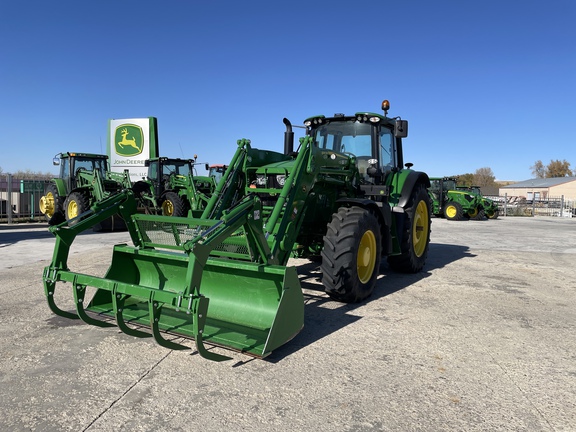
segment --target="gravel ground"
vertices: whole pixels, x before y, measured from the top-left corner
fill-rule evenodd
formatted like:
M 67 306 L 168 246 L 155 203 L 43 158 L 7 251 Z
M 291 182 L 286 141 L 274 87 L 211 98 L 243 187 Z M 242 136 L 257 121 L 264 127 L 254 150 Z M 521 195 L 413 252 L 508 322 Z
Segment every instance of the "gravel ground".
M 42 285 L 42 271 L 51 258 L 54 240 L 44 227 L 0 227 L 0 431 L 16 431 L 287 431 L 576 431 L 576 288 L 574 268 L 576 260 L 576 219 L 508 217 L 495 220 L 454 222 L 433 218 L 429 259 L 423 272 L 415 275 L 396 274 L 383 263 L 376 291 L 367 302 L 351 305 L 332 302 L 320 289 L 318 264 L 294 259 L 305 293 L 305 329 L 294 339 L 263 361 L 216 348 L 234 359 L 218 364 L 201 358 L 193 349 L 186 351 L 168 351 L 148 339 L 131 338 L 115 328 L 98 328 L 53 315 L 47 307 Z M 102 275 L 109 264 L 113 243 L 130 241 L 127 233 L 88 233 L 77 238 L 68 263 L 73 271 Z M 62 308 L 72 308 L 72 293 L 65 284 L 58 299 Z

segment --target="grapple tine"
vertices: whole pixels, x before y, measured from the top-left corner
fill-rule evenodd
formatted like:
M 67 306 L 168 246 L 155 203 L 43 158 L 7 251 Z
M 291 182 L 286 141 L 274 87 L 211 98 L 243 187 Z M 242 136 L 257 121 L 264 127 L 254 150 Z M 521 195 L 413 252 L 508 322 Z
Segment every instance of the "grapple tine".
M 199 354 L 204 358 L 218 362 L 222 361 L 231 360 L 231 357 L 229 357 L 208 351 L 205 347 L 203 341 L 203 335 L 208 309 L 209 299 L 203 296 L 200 296 L 194 300 L 194 308 L 195 316 L 193 322 L 193 328 L 195 344 Z
M 54 295 L 56 286 L 56 281 L 51 278 L 48 274 L 52 271 L 48 266 L 44 271 L 44 289 L 48 304 L 51 311 L 55 314 L 62 317 L 70 319 L 81 319 L 77 314 L 60 309 L 56 304 L 54 299 Z
M 131 336 L 137 337 L 144 338 L 152 337 L 152 334 L 145 332 L 140 331 L 136 329 L 129 327 L 126 323 L 123 316 L 123 311 L 125 302 L 130 296 L 117 293 L 113 292 L 111 297 L 112 299 L 112 303 L 116 320 L 118 326 L 122 332 Z
M 114 327 L 115 325 L 111 323 L 102 321 L 91 317 L 87 314 L 84 308 L 84 300 L 86 292 L 86 285 L 80 284 L 73 280 L 73 287 L 74 297 L 77 313 L 80 318 L 83 321 L 88 324 L 100 327 Z
M 151 298 L 148 303 L 149 307 L 150 325 L 152 330 L 152 334 L 155 340 L 159 345 L 169 349 L 176 350 L 185 350 L 190 348 L 185 346 L 165 339 L 161 334 L 159 326 L 161 315 L 161 311 L 162 305 L 157 301 Z

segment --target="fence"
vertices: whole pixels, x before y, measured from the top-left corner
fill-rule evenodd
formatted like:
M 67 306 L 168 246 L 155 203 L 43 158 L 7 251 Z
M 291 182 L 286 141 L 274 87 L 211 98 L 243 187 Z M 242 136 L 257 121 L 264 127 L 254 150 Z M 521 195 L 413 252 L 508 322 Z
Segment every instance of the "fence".
M 44 221 L 47 218 L 40 212 L 39 205 L 39 201 L 49 183 L 49 180 L 29 178 L 23 179 L 14 177 L 10 174 L 0 175 L 0 223 L 12 223 Z
M 499 212 L 501 216 L 540 216 L 563 217 L 571 218 L 576 216 L 576 200 L 572 199 L 567 199 L 563 196 L 559 197 L 548 197 L 545 199 L 537 199 L 529 200 L 524 197 L 513 196 L 509 197 L 506 195 L 497 197 L 489 197 L 499 203 Z

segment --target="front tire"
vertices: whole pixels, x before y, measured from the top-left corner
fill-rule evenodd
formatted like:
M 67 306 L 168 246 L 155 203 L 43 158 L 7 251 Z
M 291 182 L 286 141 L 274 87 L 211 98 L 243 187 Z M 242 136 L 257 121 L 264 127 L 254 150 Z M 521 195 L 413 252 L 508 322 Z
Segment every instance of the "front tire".
M 173 192 L 167 192 L 164 200 L 161 205 L 162 209 L 162 214 L 166 216 L 183 217 L 187 216 L 187 207 L 185 202 L 177 193 Z
M 378 219 L 371 211 L 360 207 L 354 207 L 346 208 L 342 207 L 333 216 L 331 221 L 328 225 L 323 247 L 321 268 L 323 275 L 323 283 L 327 294 L 335 300 L 348 303 L 358 302 L 370 296 L 374 288 L 379 270 L 381 254 L 381 231 Z
M 479 208 L 477 212 L 473 219 L 476 220 L 482 220 L 486 219 L 485 209 Z
M 426 262 L 429 246 L 431 227 L 431 205 L 429 197 L 423 184 L 415 187 L 409 200 L 405 208 L 403 230 L 400 241 L 400 245 L 401 255 L 390 255 L 387 260 L 390 267 L 396 271 L 407 273 L 416 273 L 422 270 Z

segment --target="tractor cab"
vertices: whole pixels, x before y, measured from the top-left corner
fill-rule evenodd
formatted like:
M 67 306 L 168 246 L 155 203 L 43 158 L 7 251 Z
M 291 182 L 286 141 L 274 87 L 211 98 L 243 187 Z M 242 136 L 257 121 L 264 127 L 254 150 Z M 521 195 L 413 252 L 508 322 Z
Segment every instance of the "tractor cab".
M 79 175 L 83 172 L 88 172 L 93 173 L 97 170 L 102 179 L 106 178 L 108 156 L 102 155 L 83 153 L 74 153 L 69 152 L 63 153 L 53 159 L 53 164 L 60 167 L 59 178 L 63 180 L 68 192 L 80 186 L 79 181 Z
M 388 101 L 384 101 L 382 105 L 385 115 L 367 112 L 359 112 L 352 116 L 337 114 L 330 118 L 323 116 L 317 116 L 306 119 L 304 123 L 307 129 L 307 135 L 313 137 L 315 146 L 333 152 L 351 156 L 357 165 L 361 184 L 382 184 L 387 174 L 393 170 L 401 168 L 403 164 L 401 138 L 406 137 L 408 124 L 405 120 L 387 118 Z
M 165 190 L 170 188 L 170 176 L 176 176 L 187 177 L 192 174 L 194 161 L 193 159 L 178 159 L 163 157 L 150 159 L 145 161 L 145 164 L 148 168 L 147 180 L 152 183 L 155 189 L 159 195 L 163 194 Z

